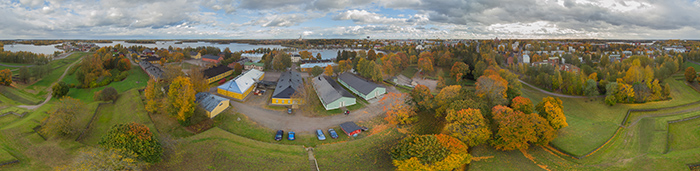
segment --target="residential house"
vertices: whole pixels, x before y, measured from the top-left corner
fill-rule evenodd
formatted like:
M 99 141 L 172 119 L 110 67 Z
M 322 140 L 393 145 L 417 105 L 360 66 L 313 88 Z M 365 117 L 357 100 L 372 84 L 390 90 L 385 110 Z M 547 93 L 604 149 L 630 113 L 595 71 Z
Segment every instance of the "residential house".
M 248 71 L 221 85 L 217 87 L 217 93 L 225 96 L 233 98 L 238 100 L 242 100 L 247 97 L 254 88 L 257 81 L 264 79 L 264 72 L 254 69 Z
M 344 72 L 338 76 L 338 82 L 350 90 L 350 91 L 366 100 L 377 98 L 379 98 L 384 94 L 386 94 L 386 89 L 385 87 L 355 75 L 348 72 Z
M 159 64 L 161 60 L 161 58 L 160 57 L 152 56 L 142 56 L 141 58 L 141 62 L 142 61 L 148 62 L 154 64 Z
M 356 104 L 356 98 L 349 92 L 343 88 L 334 80 L 331 77 L 322 75 L 312 78 L 312 83 L 315 90 L 323 106 L 327 110 L 337 109 L 339 108 Z
M 201 53 L 193 51 L 190 51 L 190 57 L 193 59 L 201 59 L 202 57 Z
M 290 70 L 281 74 L 271 98 L 271 104 L 276 105 L 287 105 L 298 104 L 299 100 L 292 99 L 292 97 L 299 89 L 303 88 L 303 81 L 301 76 L 298 72 Z
M 526 64 L 530 64 L 530 56 L 526 54 L 525 54 L 523 55 L 522 56 L 522 62 Z
M 153 50 L 146 48 L 148 49 L 146 49 L 142 51 L 142 55 L 149 56 L 150 56 L 154 55 L 154 51 L 151 51 Z
M 233 62 L 228 65 L 230 68 L 234 68 L 235 64 L 237 63 L 241 65 L 241 66 L 245 66 L 243 65 L 248 62 L 252 62 L 252 60 L 246 57 L 244 57 L 240 59 L 234 62 Z M 263 70 L 261 69 L 260 69 L 258 70 Z
M 265 70 L 263 69 L 264 67 L 264 63 L 260 63 L 246 62 L 244 65 L 244 69 L 247 70 L 254 69 L 261 70 Z
M 213 118 L 229 107 L 230 103 L 230 100 L 226 98 L 215 95 L 208 92 L 200 92 L 195 95 L 196 100 L 195 101 L 198 105 L 200 107 L 206 111 L 206 115 L 210 118 Z
M 301 61 L 301 55 L 297 54 L 292 54 L 291 57 L 291 61 L 292 63 L 296 63 L 300 61 Z
M 218 63 L 222 60 L 223 60 L 223 57 L 218 56 L 216 55 L 206 54 L 201 57 L 202 60 L 207 62 Z
M 223 65 L 218 65 L 220 66 L 215 66 L 204 70 L 203 73 L 205 79 L 207 79 L 207 83 L 209 84 L 222 79 L 232 74 L 233 72 L 233 70 L 232 69 L 228 67 Z
M 158 81 L 163 78 L 164 78 L 163 70 L 154 64 L 149 62 L 144 61 L 140 61 L 142 62 L 139 62 L 139 66 L 141 67 L 143 71 L 147 73 L 151 79 L 155 79 L 153 80 Z

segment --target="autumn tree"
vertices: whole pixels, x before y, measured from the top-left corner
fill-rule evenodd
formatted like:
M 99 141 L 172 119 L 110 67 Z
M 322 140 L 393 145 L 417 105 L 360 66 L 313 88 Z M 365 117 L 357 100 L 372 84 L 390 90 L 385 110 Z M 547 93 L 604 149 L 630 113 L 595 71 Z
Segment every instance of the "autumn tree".
M 367 53 L 367 59 L 371 61 L 373 61 L 377 59 L 377 55 L 374 50 L 375 49 L 370 49 Z
M 27 83 L 30 78 L 31 78 L 31 74 L 29 70 L 29 67 L 25 66 L 24 66 L 20 68 L 19 67 L 19 72 L 18 76 L 19 80 L 25 83 Z M 0 82 L 1 82 L 2 82 L 2 78 L 0 78 Z M 2 73 L 2 71 L 0 71 L 0 73 Z M 1 85 L 2 83 L 0 83 Z M 1 75 L 3 74 L 0 74 Z M 1 77 L 3 76 L 0 76 Z
M 449 135 L 454 137 L 462 141 L 467 145 L 471 147 L 484 143 L 490 138 L 491 132 L 486 122 L 479 109 L 473 109 L 463 109 L 458 111 L 452 110 L 448 110 L 446 118 L 447 124 L 445 128 L 449 133 Z
M 185 77 L 178 77 L 169 85 L 168 96 L 168 105 L 167 103 L 169 113 L 175 116 L 180 123 L 185 125 L 189 124 L 189 119 L 192 115 L 194 111 L 195 105 L 194 103 L 195 99 L 195 92 L 189 78 Z
M 163 100 L 164 93 L 160 90 L 161 87 L 160 82 L 155 81 L 151 79 L 152 80 L 149 80 L 145 89 L 144 90 L 144 95 L 146 99 L 145 107 L 146 111 L 153 113 L 157 113 L 160 112 L 164 105 Z
M 150 163 L 155 163 L 160 161 L 163 153 L 163 149 L 160 143 L 146 125 L 132 122 L 133 123 L 123 123 L 112 126 L 106 135 L 103 136 L 99 142 L 100 145 L 106 148 L 111 149 L 123 150 L 132 152 L 141 160 Z
M 328 76 L 333 76 L 333 70 L 334 72 L 333 67 L 332 65 L 327 65 L 324 70 L 324 74 Z
M 436 108 L 435 112 L 435 116 L 439 117 L 443 117 L 446 111 L 449 106 L 449 104 L 460 98 L 464 96 L 461 94 L 462 88 L 460 85 L 453 85 L 444 88 L 435 96 L 433 100 L 435 108 Z
M 411 101 L 414 107 L 415 106 L 418 110 L 422 111 L 426 111 L 432 109 L 433 99 L 434 98 L 430 90 L 427 86 L 418 84 L 420 85 L 415 86 L 413 90 L 410 93 Z
M 418 60 L 419 69 L 420 68 L 422 72 L 426 73 L 430 73 L 433 72 L 434 69 L 433 68 L 432 60 L 426 57 L 423 57 Z
M 239 63 L 235 63 L 233 69 L 234 69 L 234 73 L 239 74 L 241 74 L 243 70 L 244 66 Z
M 464 75 L 469 74 L 469 66 L 463 62 L 455 62 L 451 69 L 450 76 L 454 78 L 457 82 L 461 82 L 460 81 Z
M 507 87 L 507 82 L 502 78 L 498 75 L 485 75 L 478 78 L 476 84 L 476 94 L 480 97 L 488 99 L 490 103 L 497 105 L 504 105 L 508 103 L 507 94 L 506 95 Z
M 555 97 L 548 96 L 548 97 L 543 98 L 541 102 L 537 104 L 535 108 L 539 115 L 546 119 L 554 129 L 558 129 L 563 128 L 568 126 L 565 115 L 564 116 L 562 102 L 559 98 Z
M 496 126 L 496 130 L 490 143 L 495 148 L 499 150 L 504 150 L 527 149 L 531 143 L 543 145 L 548 143 L 556 137 L 556 132 L 545 119 L 534 113 L 528 114 L 523 113 L 520 111 L 514 111 L 510 108 L 499 105 L 492 108 L 493 120 Z
M 195 92 L 205 92 L 209 91 L 209 86 L 207 81 L 205 77 L 204 76 L 203 70 L 201 67 L 197 66 L 192 66 L 188 72 L 188 74 L 189 78 Z
M 126 71 L 131 69 L 131 64 L 130 60 L 124 57 L 121 57 L 118 62 L 117 65 L 117 69 L 121 71 Z
M 313 76 L 314 77 L 315 77 L 323 73 L 324 73 L 324 69 L 322 67 L 318 66 L 314 66 L 313 69 L 312 67 L 310 71 L 309 69 L 309 74 Z
M 405 94 L 401 94 L 389 92 L 379 101 L 386 106 L 389 106 L 383 109 L 387 116 L 383 119 L 393 125 L 401 125 L 410 124 L 417 121 L 417 115 L 415 111 L 412 106 L 406 104 L 403 99 L 408 95 Z
M 77 122 L 77 118 L 82 117 L 88 114 L 87 110 L 84 103 L 79 100 L 68 97 L 59 100 L 57 104 L 50 110 L 48 117 L 43 120 L 41 126 L 40 131 L 44 136 L 51 137 L 59 136 L 62 137 L 68 137 L 72 136 L 76 134 L 81 131 L 81 126 Z
M 313 59 L 311 58 L 313 57 L 311 52 L 305 50 L 300 52 L 299 51 L 299 55 L 300 55 L 302 59 L 307 60 Z
M 684 75 L 685 75 L 686 80 L 689 82 L 693 82 L 697 76 L 697 74 L 694 68 L 692 67 L 688 67 L 685 71 Z
M 52 86 L 52 97 L 56 98 L 60 98 L 64 96 L 69 92 L 70 88 L 65 82 L 62 81 L 57 83 Z
M 514 111 L 518 111 L 529 114 L 529 113 L 533 113 L 534 109 L 534 107 L 530 99 L 520 96 L 518 96 L 512 99 L 511 107 Z
M 12 74 L 10 70 L 8 69 L 2 69 L 4 70 L 0 70 L 0 85 L 10 86 L 12 83 Z
M 453 137 L 442 134 L 435 135 L 411 135 L 400 140 L 396 146 L 392 147 L 390 154 L 392 159 L 392 163 L 396 166 L 398 170 L 453 170 L 471 162 L 471 155 L 468 154 L 468 147 L 464 143 Z
M 85 147 L 80 150 L 78 154 L 73 160 L 70 164 L 63 166 L 57 167 L 56 170 L 63 170 L 67 171 L 76 170 L 139 170 L 146 164 L 138 160 L 137 155 L 130 151 L 117 149 L 106 149 L 89 147 Z
M 284 70 L 287 68 L 291 67 L 291 59 L 290 55 L 282 52 L 278 52 L 274 57 L 272 63 L 273 69 L 280 71 Z

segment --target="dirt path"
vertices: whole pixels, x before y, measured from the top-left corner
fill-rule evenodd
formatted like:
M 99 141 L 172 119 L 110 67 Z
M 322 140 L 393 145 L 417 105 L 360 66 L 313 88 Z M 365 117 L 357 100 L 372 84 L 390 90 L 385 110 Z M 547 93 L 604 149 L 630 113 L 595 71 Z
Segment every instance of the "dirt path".
M 288 115 L 286 112 L 263 109 L 256 106 L 244 104 L 243 103 L 231 100 L 231 105 L 235 111 L 245 115 L 254 122 L 266 127 L 277 130 L 294 131 L 298 133 L 312 133 L 317 129 L 325 129 L 337 126 L 344 122 L 353 121 L 362 121 L 369 120 L 383 113 L 383 109 L 385 105 L 380 102 L 369 104 L 364 108 L 358 110 L 352 111 L 350 115 L 344 115 L 340 114 L 326 117 L 308 117 L 301 114 Z M 393 86 L 386 89 L 390 92 L 399 92 Z
M 42 106 L 52 99 L 52 91 L 51 87 L 55 84 L 61 81 L 67 73 L 72 66 L 81 61 L 82 60 L 76 60 L 76 61 L 66 68 L 64 72 L 59 79 L 55 82 L 50 85 L 52 86 L 49 86 L 47 96 L 44 102 L 41 103 L 37 105 L 20 105 L 16 107 L 23 108 L 30 110 L 33 110 L 38 108 Z
M 553 96 L 567 98 L 591 98 L 588 96 L 581 96 L 567 95 L 550 92 L 539 88 L 523 81 L 519 79 L 519 80 L 522 84 L 526 85 L 543 93 Z M 605 97 L 605 95 L 600 95 L 596 97 Z

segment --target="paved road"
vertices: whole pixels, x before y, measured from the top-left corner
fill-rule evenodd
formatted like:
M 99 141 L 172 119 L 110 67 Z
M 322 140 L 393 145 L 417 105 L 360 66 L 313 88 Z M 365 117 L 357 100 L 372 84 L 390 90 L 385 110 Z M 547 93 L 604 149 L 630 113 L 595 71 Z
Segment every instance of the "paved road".
M 526 85 L 543 93 L 553 96 L 567 98 L 591 98 L 588 96 L 581 96 L 567 95 L 550 92 L 539 88 L 523 81 L 519 79 L 519 80 L 522 84 Z M 597 97 L 605 97 L 605 95 L 601 95 Z
M 281 129 L 286 131 L 290 131 L 312 133 L 317 129 L 325 129 L 336 126 L 342 123 L 350 121 L 361 121 L 370 120 L 375 117 L 384 113 L 383 109 L 386 105 L 379 102 L 375 102 L 366 106 L 365 108 L 353 111 L 352 111 L 350 115 L 344 115 L 340 114 L 326 117 L 308 117 L 301 114 L 287 115 L 286 112 L 263 109 L 253 105 L 248 105 L 237 101 L 231 100 L 231 105 L 234 111 L 244 114 L 253 121 L 263 126 L 276 130 Z M 387 91 L 398 93 L 398 91 L 393 87 L 388 87 Z
M 76 61 L 66 68 L 64 72 L 59 79 L 55 82 L 51 84 L 52 86 L 49 86 L 47 96 L 44 102 L 41 103 L 37 105 L 20 105 L 16 107 L 23 108 L 30 110 L 33 110 L 38 108 L 42 106 L 52 99 L 52 90 L 51 88 L 54 84 L 62 80 L 71 67 L 77 63 L 81 61 L 82 60 L 76 60 Z M 68 56 L 67 54 L 66 56 Z

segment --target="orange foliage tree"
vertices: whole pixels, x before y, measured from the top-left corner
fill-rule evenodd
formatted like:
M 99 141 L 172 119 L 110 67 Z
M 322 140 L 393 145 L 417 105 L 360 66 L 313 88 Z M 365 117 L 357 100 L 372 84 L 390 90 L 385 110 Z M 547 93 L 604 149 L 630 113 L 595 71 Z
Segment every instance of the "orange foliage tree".
M 392 92 L 388 93 L 380 100 L 382 104 L 389 104 L 382 109 L 386 112 L 386 117 L 383 119 L 393 125 L 405 124 L 409 124 L 417 121 L 416 115 L 417 115 L 413 107 L 406 104 L 403 99 L 408 95 L 404 94 L 400 94 Z
M 520 111 L 524 113 L 532 113 L 534 108 L 532 103 L 530 99 L 529 98 L 525 98 L 521 96 L 518 96 L 513 99 L 512 98 L 511 108 L 516 111 Z
M 420 68 L 422 72 L 427 73 L 429 73 L 433 71 L 433 64 L 431 59 L 427 57 L 421 57 L 418 61 L 419 68 Z
M 411 100 L 412 104 L 413 102 L 413 106 L 417 107 L 418 110 L 423 111 L 424 111 L 432 109 L 433 98 L 434 98 L 428 87 L 423 85 L 418 85 L 414 87 L 414 89 L 410 92 Z
M 397 167 L 397 170 L 453 170 L 471 162 L 471 155 L 468 154 L 468 148 L 464 143 L 453 137 L 442 134 L 436 135 L 427 135 L 409 136 L 404 138 L 395 146 L 391 150 L 390 154 L 392 159 L 392 163 Z
M 332 65 L 328 65 L 325 67 L 324 74 L 328 76 L 332 76 L 333 74 L 333 67 Z
M 541 102 L 537 104 L 536 109 L 539 115 L 546 119 L 554 129 L 559 129 L 568 126 L 565 115 L 564 116 L 562 102 L 559 98 L 553 97 L 544 97 Z
M 8 69 L 2 69 L 4 70 L 0 70 L 0 85 L 3 85 L 8 86 L 12 84 L 12 80 L 11 76 L 12 74 L 10 70 Z
M 126 150 L 135 153 L 138 158 L 149 163 L 154 163 L 160 161 L 163 151 L 160 143 L 147 126 L 139 123 L 135 123 L 124 123 L 113 126 L 106 135 L 103 136 L 99 144 L 109 149 Z
M 469 73 L 469 66 L 463 62 L 455 62 L 451 69 L 450 76 L 454 78 L 457 82 L 459 82 L 463 76 Z
M 495 148 L 499 150 L 506 150 L 525 149 L 529 148 L 530 143 L 537 144 L 547 144 L 556 137 L 556 132 L 545 119 L 534 113 L 528 114 L 523 113 L 520 111 L 513 111 L 512 109 L 505 106 L 497 105 L 492 110 L 493 119 L 497 128 L 493 138 L 490 143 Z
M 471 147 L 478 145 L 487 141 L 491 137 L 491 132 L 486 122 L 479 109 L 473 109 L 463 109 L 458 111 L 452 110 L 448 110 L 446 118 L 447 124 L 444 128 L 450 133 L 448 134 L 462 141 L 467 145 Z

